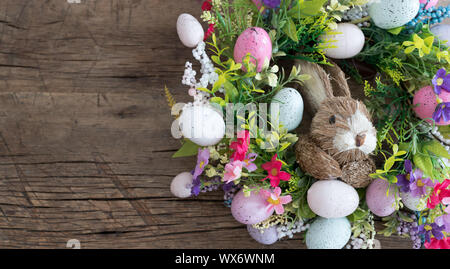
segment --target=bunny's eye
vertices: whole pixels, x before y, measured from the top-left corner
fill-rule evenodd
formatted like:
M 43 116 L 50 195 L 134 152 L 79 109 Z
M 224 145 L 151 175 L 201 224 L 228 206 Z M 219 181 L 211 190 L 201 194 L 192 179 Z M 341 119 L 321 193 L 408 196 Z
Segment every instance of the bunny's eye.
M 336 120 L 336 119 L 335 115 L 332 115 L 329 119 L 329 123 L 331 124 L 335 124 Z

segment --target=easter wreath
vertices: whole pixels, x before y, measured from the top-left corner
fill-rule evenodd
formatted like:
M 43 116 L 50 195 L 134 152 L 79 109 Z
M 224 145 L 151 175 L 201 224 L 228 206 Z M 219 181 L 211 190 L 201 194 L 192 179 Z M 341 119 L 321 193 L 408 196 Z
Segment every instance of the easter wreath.
M 192 171 L 178 174 L 171 183 L 171 192 L 181 199 L 222 188 L 225 202 L 238 222 L 246 224 L 250 235 L 261 244 L 272 244 L 284 237 L 292 237 L 294 233 L 304 233 L 307 248 L 377 248 L 376 232 L 388 236 L 394 233 L 411 238 L 415 248 L 450 248 L 450 184 L 448 163 L 450 140 L 450 73 L 450 56 L 446 39 L 450 39 L 450 25 L 439 24 L 450 15 L 450 7 L 437 6 L 434 0 L 207 0 L 202 5 L 201 19 L 209 25 L 206 33 L 196 18 L 188 14 L 180 15 L 177 22 L 177 31 L 182 44 L 193 49 L 193 56 L 201 65 L 201 77 L 198 81 L 191 62 L 186 62 L 182 84 L 188 86 L 192 102 L 185 104 L 176 103 L 166 87 L 165 92 L 175 120 L 172 126 L 173 137 L 182 138 L 183 144 L 173 157 L 197 156 L 197 163 Z M 364 88 L 364 101 L 355 100 L 347 80 L 349 76 Z M 374 227 L 374 218 L 382 218 L 386 229 L 377 232 Z M 304 107 L 312 116 L 311 124 L 304 118 Z

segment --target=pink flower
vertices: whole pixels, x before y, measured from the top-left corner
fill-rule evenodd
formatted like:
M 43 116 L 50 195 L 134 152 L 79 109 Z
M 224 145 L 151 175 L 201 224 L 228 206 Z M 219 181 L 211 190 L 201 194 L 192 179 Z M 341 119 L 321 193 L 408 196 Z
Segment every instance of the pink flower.
M 281 194 L 281 188 L 277 187 L 272 191 L 274 192 L 271 192 L 267 190 L 261 190 L 260 193 L 265 199 L 267 199 L 268 204 L 267 209 L 268 211 L 272 211 L 274 209 L 277 214 L 283 214 L 284 210 L 283 205 L 286 204 L 290 203 L 292 201 L 292 197 L 289 195 L 284 196 L 280 196 Z
M 249 130 L 244 130 L 246 131 L 242 131 L 238 132 L 237 137 L 238 135 L 237 141 L 233 142 L 230 144 L 230 148 L 234 150 L 233 155 L 232 153 L 231 158 L 232 160 L 236 160 L 243 161 L 245 157 L 249 147 L 250 141 Z
M 450 237 L 449 237 L 439 240 L 435 238 L 431 238 L 430 242 L 425 242 L 424 245 L 426 249 L 450 249 Z
M 259 154 L 254 153 L 251 153 L 247 154 L 243 161 L 243 166 L 250 172 L 255 171 L 257 168 L 256 164 L 253 163 L 258 155 Z
M 205 41 L 214 33 L 215 29 L 215 24 L 209 24 L 209 26 L 206 32 L 205 31 L 204 40 Z
M 223 179 L 224 182 L 228 183 L 240 178 L 242 176 L 241 175 L 243 164 L 241 161 L 236 160 L 229 163 L 225 166 L 225 171 Z
M 429 9 L 431 7 L 435 6 L 438 2 L 440 0 L 420 0 L 419 2 L 422 4 L 426 4 L 428 1 L 428 3 L 425 7 L 425 9 Z
M 275 154 L 272 158 L 270 162 L 264 163 L 261 167 L 268 172 L 268 176 L 265 178 L 261 180 L 265 181 L 268 177 L 270 179 L 270 183 L 272 187 L 276 187 L 280 184 L 280 180 L 286 181 L 290 181 L 289 180 L 291 176 L 289 173 L 281 171 L 282 163 L 282 162 L 277 160 L 277 154 Z
M 202 11 L 210 11 L 212 8 L 212 4 L 211 2 L 213 1 L 209 0 L 207 0 L 203 2 L 202 7 Z

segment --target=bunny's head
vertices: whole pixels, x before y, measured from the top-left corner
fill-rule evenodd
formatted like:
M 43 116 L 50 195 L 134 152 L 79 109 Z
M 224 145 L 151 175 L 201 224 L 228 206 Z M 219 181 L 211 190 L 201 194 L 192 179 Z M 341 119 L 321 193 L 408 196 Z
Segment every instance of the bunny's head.
M 333 97 L 325 100 L 322 104 L 317 113 L 313 119 L 311 127 L 311 135 L 317 145 L 333 157 L 337 161 L 341 164 L 366 158 L 366 155 L 371 153 L 375 150 L 377 141 L 376 134 L 376 129 L 372 126 L 371 118 L 365 106 L 362 102 L 355 100 L 350 97 Z

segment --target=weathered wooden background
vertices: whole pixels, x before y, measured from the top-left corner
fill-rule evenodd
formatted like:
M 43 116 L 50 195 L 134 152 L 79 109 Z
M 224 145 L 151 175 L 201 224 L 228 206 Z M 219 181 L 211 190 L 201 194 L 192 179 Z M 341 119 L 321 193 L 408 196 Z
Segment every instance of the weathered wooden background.
M 79 239 L 82 248 L 264 248 L 249 237 L 244 226 L 233 220 L 229 209 L 222 206 L 222 192 L 205 194 L 197 198 L 180 200 L 172 197 L 169 190 L 171 179 L 178 173 L 191 170 L 195 162 L 194 158 L 170 159 L 181 143 L 170 136 L 171 119 L 163 91 L 164 83 L 170 88 L 177 101 L 188 101 L 187 89 L 180 84 L 186 59 L 193 60 L 189 50 L 179 43 L 175 27 L 177 16 L 184 12 L 200 16 L 200 0 L 83 0 L 78 4 L 69 4 L 67 0 L 1 0 L 0 5 L 0 248 L 65 248 L 69 239 Z M 390 238 L 379 237 L 383 248 L 411 248 L 411 241 L 394 236 Z M 276 248 L 305 248 L 301 238 L 297 236 L 270 246 Z

